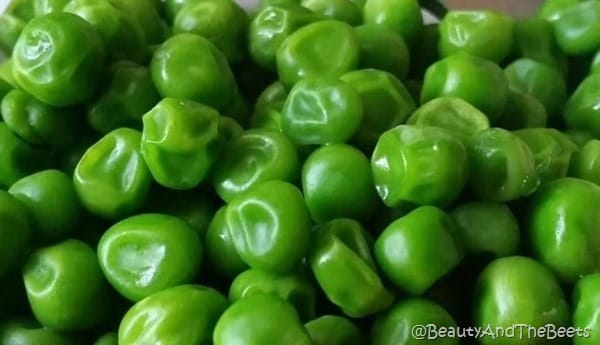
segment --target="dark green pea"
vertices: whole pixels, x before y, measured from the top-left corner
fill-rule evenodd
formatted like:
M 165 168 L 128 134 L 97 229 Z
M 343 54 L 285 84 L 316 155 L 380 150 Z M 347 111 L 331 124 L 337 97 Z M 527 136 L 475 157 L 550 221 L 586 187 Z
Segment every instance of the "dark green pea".
M 388 28 L 377 25 L 362 25 L 355 28 L 359 41 L 360 47 L 360 61 L 359 66 L 362 68 L 371 68 L 389 72 L 402 81 L 406 78 L 409 68 L 410 61 L 411 61 L 408 48 L 402 36 Z
M 347 318 L 335 315 L 323 315 L 306 323 L 305 326 L 313 342 L 313 345 L 362 345 L 366 344 L 366 339 L 360 328 Z
M 56 107 L 43 103 L 27 93 L 18 89 L 15 89 L 10 92 L 2 99 L 1 108 L 2 117 L 8 127 L 15 133 L 32 145 L 47 148 L 54 150 L 60 150 L 71 144 L 75 137 L 78 129 L 78 119 L 74 109 Z
M 249 267 L 239 256 L 231 235 L 230 229 L 225 218 L 227 206 L 223 206 L 214 215 L 207 229 L 205 241 L 207 265 L 219 276 L 229 278 L 233 278 L 238 274 L 245 270 Z
M 29 211 L 26 206 L 13 196 L 4 190 L 0 190 L 0 236 L 2 240 L 3 249 L 0 253 L 0 276 L 4 276 L 18 266 L 25 257 L 26 252 L 29 248 L 30 240 L 32 237 L 33 225 L 31 221 Z
M 505 110 L 501 117 L 496 121 L 496 125 L 505 129 L 514 130 L 524 128 L 537 128 L 546 126 L 548 118 L 547 112 L 545 106 L 534 96 L 530 94 L 511 90 L 509 93 L 508 102 Z
M 141 128 L 141 117 L 160 101 L 160 97 L 153 83 L 149 68 L 129 61 L 119 61 L 106 68 L 107 78 L 106 85 L 96 99 L 90 104 L 87 114 L 88 122 L 93 129 L 100 133 L 105 134 L 120 127 L 128 127 Z
M 71 178 L 64 173 L 57 170 L 44 170 L 25 177 L 14 183 L 10 188 L 8 192 L 17 198 L 28 208 L 35 226 L 35 232 L 38 239 L 45 240 L 54 240 L 63 239 L 73 230 L 79 219 L 80 211 L 80 204 Z
M 10 320 L 0 325 L 0 343 L 5 344 L 13 344 L 17 345 L 24 344 L 64 345 L 77 345 L 79 340 L 72 336 L 52 329 L 41 326 L 35 321 L 26 319 L 19 319 L 17 320 Z
M 418 41 L 423 25 L 423 20 L 418 0 L 367 0 L 363 9 L 363 20 L 365 24 L 372 24 L 381 25 L 390 29 L 396 32 L 402 36 L 410 47 Z
M 519 247 L 519 243 L 520 235 L 518 222 L 508 206 L 502 203 L 478 201 L 461 204 L 452 209 L 449 213 L 454 220 L 460 233 L 467 252 L 473 254 L 491 254 L 496 257 L 509 256 L 515 254 Z
M 576 129 L 588 131 L 596 137 L 600 137 L 600 106 L 597 105 L 600 104 L 600 74 L 591 74 L 583 80 L 569 98 L 564 108 L 563 117 L 569 129 Z
M 110 332 L 103 335 L 96 340 L 93 345 L 118 345 L 118 333 L 114 332 Z
M 567 59 L 563 52 L 558 48 L 551 23 L 541 18 L 531 17 L 528 17 L 514 21 L 514 53 L 517 57 L 535 60 L 553 67 L 563 75 L 567 73 Z
M 531 194 L 535 191 L 540 182 L 536 169 L 534 154 L 525 142 L 514 134 L 503 129 L 497 128 L 491 128 L 479 132 L 473 135 L 469 143 L 469 151 L 471 167 L 470 187 L 477 195 L 485 200 L 503 202 L 514 200 Z
M 580 178 L 593 182 L 600 185 L 600 140 L 593 139 L 584 144 L 579 151 L 573 154 L 570 164 L 569 171 L 569 176 Z
M 19 137 L 10 129 L 6 123 L 0 121 L 0 186 L 8 187 L 19 179 L 43 168 L 47 163 L 49 157 L 44 152 L 33 147 Z
M 248 21 L 248 16 L 244 10 L 233 0 L 204 0 L 200 1 L 189 1 L 180 9 L 175 18 L 173 24 L 173 34 L 188 32 L 203 36 L 213 43 L 216 47 L 222 51 L 230 63 L 235 63 L 240 61 L 244 57 L 245 53 L 244 49 L 246 29 Z

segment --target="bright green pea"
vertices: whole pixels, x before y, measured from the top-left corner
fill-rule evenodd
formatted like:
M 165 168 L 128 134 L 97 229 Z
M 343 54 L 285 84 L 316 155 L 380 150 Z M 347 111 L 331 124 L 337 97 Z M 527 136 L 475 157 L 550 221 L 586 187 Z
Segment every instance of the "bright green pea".
M 377 25 L 362 25 L 354 28 L 358 38 L 360 46 L 360 61 L 359 66 L 362 68 L 371 68 L 389 72 L 402 81 L 406 78 L 411 60 L 408 48 L 402 36 L 391 30 L 383 26 Z
M 401 35 L 409 46 L 415 44 L 419 38 L 423 25 L 423 20 L 418 0 L 366 0 L 363 10 L 363 20 L 365 24 L 372 24 L 381 25 L 392 30 Z
M 389 207 L 396 207 L 405 202 L 415 203 L 421 205 L 433 205 L 446 206 L 453 202 L 461 193 L 468 180 L 469 168 L 469 159 L 467 149 L 460 138 L 447 129 L 427 126 L 407 125 L 400 125 L 384 133 L 379 139 L 371 158 L 371 165 L 375 186 L 382 201 Z
M 257 294 L 273 294 L 292 304 L 295 308 L 301 320 L 309 320 L 315 317 L 316 291 L 311 280 L 306 276 L 298 273 L 280 275 L 253 269 L 249 269 L 236 276 L 230 286 L 229 293 L 229 300 L 233 302 L 246 297 Z
M 513 45 L 513 21 L 508 15 L 498 12 L 483 10 L 463 10 L 461 11 L 450 11 L 447 15 L 443 17 L 439 25 L 440 37 L 439 45 L 440 55 L 446 57 L 458 52 L 464 52 L 499 63 L 505 60 L 510 53 Z
M 420 100 L 422 104 L 438 97 L 448 96 L 461 98 L 480 110 L 493 122 L 500 117 L 506 107 L 509 91 L 508 82 L 501 68 L 493 62 L 462 52 L 445 58 L 436 62 L 427 69 L 424 79 Z
M 117 61 L 109 66 L 106 70 L 107 78 L 104 89 L 90 105 L 87 114 L 88 122 L 93 129 L 100 133 L 105 134 L 120 127 L 128 127 L 141 128 L 141 117 L 160 101 L 160 97 L 153 83 L 149 68 L 129 61 Z
M 540 62 L 529 59 L 518 59 L 504 69 L 504 71 L 509 83 L 510 88 L 524 93 L 531 94 L 541 102 L 545 107 L 551 122 L 556 122 L 556 117 L 561 115 L 563 107 L 567 98 L 567 88 L 566 83 L 562 75 L 555 69 Z
M 217 275 L 222 277 L 233 278 L 240 273 L 247 269 L 248 265 L 241 259 L 234 244 L 232 234 L 225 218 L 227 206 L 222 206 L 215 214 L 210 222 L 205 236 L 206 260 L 207 264 Z
M 141 208 L 145 201 L 151 185 L 152 177 L 140 152 L 140 144 L 143 134 L 134 129 L 120 128 L 109 133 L 87 149 L 76 166 L 73 176 L 75 188 L 83 206 L 92 213 L 108 219 L 119 219 Z
M 229 202 L 255 185 L 270 180 L 279 180 L 291 182 L 295 182 L 300 174 L 300 163 L 296 147 L 293 142 L 281 132 L 265 129 L 255 129 L 246 131 L 232 141 L 224 150 L 223 156 L 219 159 L 213 172 L 213 183 L 218 194 L 224 201 Z
M 305 161 L 302 170 L 302 188 L 306 204 L 311 213 L 313 219 L 318 222 L 325 222 L 337 218 L 350 218 L 362 221 L 368 220 L 373 214 L 377 205 L 377 194 L 373 184 L 373 178 L 371 172 L 369 158 L 359 150 L 349 145 L 341 144 L 329 144 L 321 147 L 312 152 Z
M 600 118 L 598 115 L 600 111 L 599 103 L 600 105 L 600 74 L 591 74 L 584 79 L 577 87 L 568 100 L 564 108 L 563 117 L 569 129 L 578 129 L 588 131 L 596 137 L 600 137 Z
M 44 152 L 33 147 L 16 135 L 5 122 L 0 122 L 0 186 L 8 187 L 21 178 L 33 173 L 43 168 L 47 164 L 48 156 Z
M 9 188 L 8 192 L 17 198 L 28 208 L 35 226 L 35 235 L 43 240 L 53 240 L 62 239 L 72 232 L 79 219 L 80 211 L 81 206 L 76 192 L 71 177 L 57 170 L 44 170 L 22 178 L 15 183 Z
M 362 16 L 361 9 L 351 0 L 301 0 L 300 4 L 316 13 L 324 16 L 330 18 L 345 22 L 351 25 L 358 25 L 362 20 Z
M 179 11 L 175 17 L 173 24 L 173 33 L 177 34 L 186 32 L 196 34 L 206 38 L 224 53 L 230 63 L 235 63 L 240 61 L 244 57 L 245 53 L 244 49 L 246 29 L 248 20 L 248 16 L 244 10 L 234 0 L 203 0 L 199 1 L 188 1 Z
M 202 262 L 203 249 L 199 236 L 188 223 L 176 217 L 162 214 L 141 214 L 123 219 L 111 227 L 103 234 L 98 244 L 98 259 L 102 271 L 112 286 L 124 297 L 135 302 L 167 288 L 191 282 L 197 275 Z
M 322 20 L 305 26 L 290 34 L 283 42 L 277 51 L 276 57 L 277 71 L 281 82 L 289 89 L 301 80 L 308 78 L 336 78 L 347 72 L 353 70 L 358 66 L 360 58 L 360 43 L 357 35 L 350 25 L 336 20 Z M 327 47 L 335 45 L 335 49 L 314 49 L 314 47 Z
M 107 55 L 114 60 L 128 60 L 142 62 L 146 56 L 146 43 L 143 29 L 131 14 L 111 1 L 85 0 L 70 0 L 63 9 L 63 12 L 75 14 L 89 22 L 99 33 L 106 47 Z
M 535 158 L 531 150 L 525 142 L 514 134 L 503 129 L 497 128 L 491 128 L 477 133 L 472 136 L 468 146 L 471 166 L 470 188 L 481 198 L 491 201 L 505 202 L 529 195 L 535 191 L 540 182 L 535 166 Z
M 508 206 L 502 203 L 479 201 L 475 201 L 461 204 L 452 209 L 449 214 L 454 220 L 461 235 L 467 252 L 473 254 L 491 254 L 497 257 L 507 256 L 516 254 L 519 247 L 519 240 L 520 236 L 519 225 L 516 218 Z
M 398 125 L 402 124 L 415 109 L 415 103 L 413 99 L 406 88 L 399 79 L 387 72 L 373 69 L 367 69 L 349 72 L 339 78 L 351 85 L 359 94 L 362 106 L 362 111 L 363 115 L 361 124 L 358 130 L 351 140 L 351 142 L 366 152 L 371 153 L 380 135 L 384 132 Z
M 359 93 L 348 83 L 334 79 L 322 79 L 305 79 L 297 83 L 290 92 L 282 110 L 281 126 L 284 133 L 298 144 L 306 145 L 347 142 L 359 129 L 363 118 L 362 102 Z
M 105 49 L 100 36 L 93 26 L 83 19 L 73 14 L 57 12 L 35 18 L 27 23 L 15 45 L 13 55 L 13 69 L 14 77 L 19 87 L 45 103 L 56 106 L 66 106 L 80 103 L 90 98 L 95 90 L 104 60 L 105 54 Z
M 30 144 L 56 150 L 62 149 L 69 145 L 75 138 L 79 123 L 74 109 L 56 107 L 43 103 L 27 93 L 18 89 L 14 89 L 5 95 L 2 100 L 1 107 L 2 118 L 10 129 Z
M 531 128 L 529 129 L 523 129 L 513 132 L 528 145 L 534 155 L 535 167 L 541 183 L 545 183 L 552 180 L 566 177 L 572 155 L 576 151 L 580 148 L 564 134 L 553 128 Z
M 536 97 L 531 94 L 510 90 L 507 105 L 503 114 L 496 122 L 496 126 L 510 130 L 515 130 L 523 128 L 533 128 L 546 127 L 548 119 L 546 108 Z
M 269 294 L 256 294 L 239 300 L 231 305 L 220 317 L 214 329 L 213 340 L 213 345 L 228 345 L 242 343 L 246 345 L 277 344 L 312 345 L 310 337 L 300 321 L 298 316 L 292 305 L 277 296 Z
M 274 180 L 258 184 L 244 193 L 239 195 L 228 204 L 225 216 L 230 235 L 238 254 L 250 267 L 278 273 L 289 272 L 297 267 L 307 251 L 310 243 L 310 215 L 300 190 L 290 183 Z
M 230 304 L 220 292 L 212 288 L 198 285 L 181 285 L 160 291 L 138 302 L 127 311 L 120 324 L 118 334 L 118 344 L 171 344 L 175 345 L 186 344 L 210 345 L 215 326 L 220 317 Z
M 306 323 L 305 326 L 313 342 L 313 345 L 362 345 L 366 344 L 366 339 L 360 328 L 347 318 L 335 315 L 323 315 Z
M 489 128 L 490 124 L 488 118 L 479 110 L 463 100 L 455 97 L 441 97 L 432 100 L 422 105 L 414 111 L 406 123 L 412 125 L 430 126 L 444 128 L 462 136 L 466 138 L 479 131 Z
M 255 63 L 264 68 L 273 71 L 277 71 L 276 60 L 276 54 L 282 44 L 286 38 L 298 29 L 308 24 L 316 21 L 321 18 L 318 15 L 297 3 L 289 2 L 267 5 L 261 8 L 251 21 L 248 30 L 248 47 L 250 55 Z
M 388 308 L 393 302 L 394 296 L 385 286 L 378 273 L 371 251 L 371 241 L 362 225 L 354 220 L 341 218 L 319 225 L 315 230 L 314 239 L 307 257 L 307 261 L 319 285 L 329 300 L 340 308 L 346 315 L 356 318 L 374 314 Z
M 25 257 L 26 252 L 29 248 L 29 243 L 32 236 L 33 228 L 28 208 L 22 202 L 4 190 L 0 190 L 0 237 L 3 249 L 0 253 L 0 277 L 5 275 L 18 266 Z
M 600 48 L 600 4 L 596 1 L 582 1 L 577 3 L 566 5 L 558 10 L 556 20 L 552 21 L 556 41 L 561 50 L 568 55 L 580 55 L 592 54 Z
M 81 241 L 71 239 L 51 246 L 39 249 L 30 256 L 23 270 L 23 276 L 28 298 L 34 315 L 41 324 L 50 328 L 63 331 L 76 331 L 89 329 L 99 325 L 108 315 L 110 303 L 107 303 L 109 296 L 109 287 L 101 271 L 93 248 Z
M 441 209 L 431 206 L 422 206 L 391 223 L 377 239 L 374 245 L 374 256 L 385 277 L 389 279 L 399 288 L 413 295 L 421 295 L 437 281 L 456 267 L 462 260 L 464 256 L 464 251 L 459 232 L 450 216 Z
M 143 129 L 141 141 L 141 153 L 147 166 L 156 182 L 166 187 L 174 189 L 190 189 L 196 186 L 206 178 L 220 150 L 220 143 L 218 130 L 220 114 L 212 108 L 193 101 L 182 101 L 172 98 L 165 98 L 143 116 Z
M 161 96 L 199 102 L 223 112 L 228 109 L 235 99 L 236 93 L 236 85 L 233 74 L 227 62 L 226 56 L 207 39 L 191 33 L 183 33 L 172 36 L 161 44 L 154 53 L 150 66 L 154 83 Z
M 580 178 L 593 182 L 600 186 L 600 140 L 592 139 L 583 145 L 580 150 L 574 153 L 570 162 L 569 172 L 569 176 Z

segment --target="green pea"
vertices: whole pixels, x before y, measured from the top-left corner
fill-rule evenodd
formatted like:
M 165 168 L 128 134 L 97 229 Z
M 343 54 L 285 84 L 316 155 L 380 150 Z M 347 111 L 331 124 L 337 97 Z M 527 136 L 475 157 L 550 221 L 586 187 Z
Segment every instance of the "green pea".
M 248 265 L 240 258 L 233 240 L 232 234 L 226 219 L 227 206 L 223 206 L 216 212 L 208 226 L 205 239 L 206 255 L 206 260 L 207 264 L 218 275 L 223 277 L 232 278 L 247 269 Z
M 35 148 L 23 140 L 14 133 L 10 129 L 6 123 L 0 121 L 0 186 L 8 187 L 21 178 L 41 169 L 47 165 L 48 157 L 45 152 Z
M 335 315 L 323 315 L 306 323 L 305 326 L 312 340 L 314 345 L 361 345 L 366 344 L 366 339 L 360 328 L 347 318 Z
M 381 25 L 394 31 L 402 36 L 410 47 L 418 41 L 423 25 L 423 20 L 418 0 L 367 0 L 363 9 L 363 20 L 365 24 L 372 24 Z
M 29 248 L 30 240 L 32 239 L 33 225 L 31 221 L 29 211 L 23 203 L 6 191 L 0 190 L 0 235 L 2 239 L 3 250 L 0 253 L 0 277 L 4 276 L 17 267 L 26 256 L 26 252 Z
M 533 128 L 546 127 L 548 120 L 548 114 L 544 105 L 534 96 L 530 94 L 511 90 L 509 93 L 508 102 L 504 112 L 500 118 L 496 120 L 496 125 L 505 129 L 514 130 L 525 128 Z M 556 123 L 556 117 L 552 120 Z
M 592 139 L 582 146 L 580 150 L 574 153 L 570 162 L 569 171 L 569 176 L 580 178 L 593 182 L 600 186 L 600 140 Z
M 300 4 L 316 13 L 324 16 L 330 18 L 345 22 L 351 25 L 358 25 L 362 20 L 362 16 L 361 9 L 351 0 L 302 0 Z
M 360 46 L 360 61 L 359 66 L 362 68 L 371 68 L 389 72 L 399 79 L 404 81 L 407 76 L 411 59 L 408 48 L 402 36 L 391 30 L 383 26 L 377 25 L 362 25 L 354 28 L 358 38 Z

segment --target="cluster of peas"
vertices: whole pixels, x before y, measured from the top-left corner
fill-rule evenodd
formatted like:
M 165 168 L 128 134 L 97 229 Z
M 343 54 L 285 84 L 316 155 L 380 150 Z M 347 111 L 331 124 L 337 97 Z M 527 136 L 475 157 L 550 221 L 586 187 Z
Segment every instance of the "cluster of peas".
M 8 58 L 0 67 L 0 339 L 1 345 L 189 345 L 530 344 L 600 344 L 600 101 L 600 1 L 548 0 L 534 16 L 517 20 L 493 11 L 447 11 L 436 1 L 398 0 L 265 0 L 250 14 L 232 0 L 14 0 L 0 20 L 0 46 Z M 537 328 L 552 324 L 557 334 L 503 334 L 476 339 L 412 333 L 412 328 L 430 324 L 440 329 L 475 326 L 497 330 L 517 324 Z M 440 17 L 440 23 L 424 25 L 420 6 L 427 6 Z

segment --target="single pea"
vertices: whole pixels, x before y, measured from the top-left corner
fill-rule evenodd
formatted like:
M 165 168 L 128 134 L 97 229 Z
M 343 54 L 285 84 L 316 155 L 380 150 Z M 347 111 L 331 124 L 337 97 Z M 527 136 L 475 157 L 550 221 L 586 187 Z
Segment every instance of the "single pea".
M 600 186 L 600 140 L 593 139 L 584 144 L 579 151 L 573 154 L 569 168 L 569 176 L 580 178 L 593 182 Z
M 248 268 L 248 266 L 240 257 L 235 246 L 230 228 L 227 224 L 226 218 L 227 206 L 222 206 L 214 215 L 208 227 L 204 240 L 206 251 L 206 264 L 220 277 L 233 278 Z
M 0 251 L 0 277 L 5 275 L 20 265 L 23 259 L 25 259 L 32 238 L 33 226 L 28 208 L 22 202 L 4 190 L 0 190 L 0 237 L 2 240 L 4 250 Z
M 366 344 L 366 338 L 361 329 L 350 320 L 344 317 L 335 315 L 324 315 L 307 322 L 305 326 L 313 342 L 313 345 L 362 345 Z
M 376 69 L 389 72 L 401 80 L 405 80 L 409 71 L 409 67 L 411 60 L 409 50 L 402 36 L 388 28 L 378 25 L 362 25 L 355 28 L 356 33 L 360 44 L 360 60 L 359 67 Z
M 364 24 L 370 24 L 381 25 L 396 32 L 402 36 L 410 47 L 417 42 L 420 36 L 423 26 L 423 18 L 418 0 L 366 0 L 363 10 L 363 18 Z

